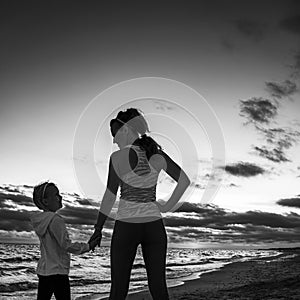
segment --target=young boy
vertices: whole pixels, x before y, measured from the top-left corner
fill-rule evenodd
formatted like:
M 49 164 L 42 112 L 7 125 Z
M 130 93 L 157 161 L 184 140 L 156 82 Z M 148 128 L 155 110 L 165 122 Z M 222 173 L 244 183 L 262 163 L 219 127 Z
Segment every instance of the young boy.
M 62 207 L 62 197 L 59 193 L 58 189 L 54 183 L 46 182 L 35 186 L 33 193 L 33 201 L 38 208 L 43 211 L 34 214 L 30 217 L 34 229 L 39 238 L 41 255 L 37 267 L 37 274 L 39 279 L 37 300 L 46 300 L 51 299 L 53 292 L 57 300 L 71 300 L 69 279 L 70 259 L 70 253 L 77 254 L 81 254 L 94 249 L 96 245 L 100 245 L 100 239 L 87 243 L 72 243 L 69 237 L 63 218 L 55 212 Z

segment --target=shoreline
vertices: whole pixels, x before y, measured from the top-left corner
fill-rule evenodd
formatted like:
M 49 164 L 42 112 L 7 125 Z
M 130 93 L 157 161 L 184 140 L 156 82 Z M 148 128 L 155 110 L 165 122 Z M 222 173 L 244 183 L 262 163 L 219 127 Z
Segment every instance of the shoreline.
M 257 258 L 242 262 L 235 262 L 227 264 L 216 270 L 204 273 L 198 278 L 185 281 L 180 285 L 173 286 L 168 288 L 169 292 L 170 300 L 189 299 L 193 300 L 208 299 L 229 299 L 227 300 L 237 299 L 300 299 L 300 248 L 296 249 L 273 249 L 282 252 L 278 255 L 269 257 Z M 149 291 L 142 291 L 129 293 L 126 300 L 152 300 Z M 95 294 L 79 299 L 99 300 L 109 299 L 104 294 Z
M 188 281 L 186 281 L 183 285 L 169 288 L 170 299 L 174 300 L 185 299 L 197 300 L 204 299 L 261 299 L 300 299 L 300 250 L 292 250 L 282 251 L 282 254 L 274 257 L 265 257 L 243 262 L 236 262 L 226 265 L 218 270 L 203 274 L 200 278 Z M 148 300 L 152 299 L 148 291 L 129 295 L 127 300 Z M 285 288 L 289 285 L 289 289 Z M 297 256 L 291 257 L 293 255 Z

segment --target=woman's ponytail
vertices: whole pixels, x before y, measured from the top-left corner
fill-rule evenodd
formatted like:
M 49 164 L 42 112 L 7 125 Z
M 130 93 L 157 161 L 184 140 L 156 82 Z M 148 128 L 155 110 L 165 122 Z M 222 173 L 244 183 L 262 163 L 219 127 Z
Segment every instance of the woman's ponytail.
M 139 145 L 144 150 L 145 150 L 148 161 L 152 155 L 159 153 L 160 150 L 162 150 L 161 146 L 151 137 L 146 134 L 142 134 L 140 138 L 136 140 L 135 144 Z

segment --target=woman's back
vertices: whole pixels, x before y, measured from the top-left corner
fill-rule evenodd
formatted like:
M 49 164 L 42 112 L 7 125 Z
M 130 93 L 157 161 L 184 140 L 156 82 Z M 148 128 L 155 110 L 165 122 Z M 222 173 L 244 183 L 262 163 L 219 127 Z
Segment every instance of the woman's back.
M 151 216 L 160 218 L 161 216 L 160 212 L 154 201 L 156 201 L 156 189 L 159 173 L 162 168 L 157 157 L 148 161 L 145 151 L 140 146 L 130 145 L 120 151 L 117 160 L 118 172 L 121 182 L 120 184 L 121 190 L 120 202 L 118 210 L 117 219 L 122 219 L 136 217 L 144 217 Z

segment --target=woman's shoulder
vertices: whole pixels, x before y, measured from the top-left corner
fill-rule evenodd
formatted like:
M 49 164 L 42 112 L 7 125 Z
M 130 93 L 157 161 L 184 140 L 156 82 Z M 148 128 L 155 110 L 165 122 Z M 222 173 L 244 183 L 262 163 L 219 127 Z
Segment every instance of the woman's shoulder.
M 149 162 L 156 170 L 159 170 L 166 169 L 166 164 L 167 166 L 166 160 L 164 155 L 165 153 L 161 150 L 157 152 L 159 153 L 154 154 L 150 157 Z
M 115 151 L 111 154 L 110 159 L 114 162 L 118 162 L 122 161 L 126 158 L 128 159 L 129 152 L 131 148 L 132 147 L 125 147 L 123 148 Z

